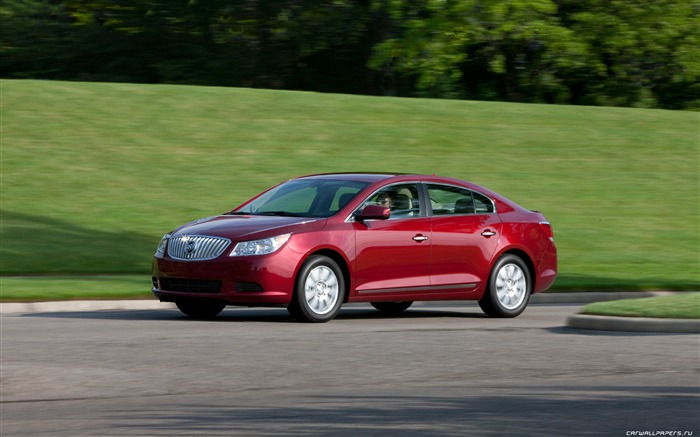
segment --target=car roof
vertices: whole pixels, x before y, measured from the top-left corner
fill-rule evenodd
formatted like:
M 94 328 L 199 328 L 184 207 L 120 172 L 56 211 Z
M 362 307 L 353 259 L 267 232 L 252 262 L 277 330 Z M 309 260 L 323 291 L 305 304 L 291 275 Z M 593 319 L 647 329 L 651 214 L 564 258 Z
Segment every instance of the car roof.
M 345 172 L 341 173 L 329 173 L 305 175 L 294 179 L 319 179 L 338 180 L 336 179 L 359 181 L 370 182 L 374 182 L 386 179 L 400 175 L 400 173 L 358 172 Z
M 313 174 L 299 177 L 293 179 L 316 179 L 339 180 L 358 181 L 372 183 L 393 179 L 397 182 L 416 181 L 443 183 L 455 183 L 459 185 L 464 185 L 475 188 L 484 188 L 465 180 L 433 174 L 431 175 L 412 173 L 355 172 L 339 172 L 337 173 L 331 173 Z

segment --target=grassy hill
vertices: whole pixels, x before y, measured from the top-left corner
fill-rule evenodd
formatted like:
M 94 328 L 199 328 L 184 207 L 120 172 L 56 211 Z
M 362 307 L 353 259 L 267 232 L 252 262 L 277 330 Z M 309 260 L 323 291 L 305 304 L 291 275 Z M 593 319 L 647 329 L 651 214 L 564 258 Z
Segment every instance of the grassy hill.
M 496 190 L 526 207 L 542 211 L 553 224 L 560 255 L 560 274 L 555 289 L 626 288 L 699 289 L 700 281 L 700 114 L 693 112 L 372 97 L 209 87 L 1 80 L 1 180 L 0 275 L 144 274 L 147 290 L 151 256 L 162 234 L 183 222 L 228 210 L 257 192 L 284 179 L 303 174 L 340 171 L 385 171 L 434 173 L 467 179 Z

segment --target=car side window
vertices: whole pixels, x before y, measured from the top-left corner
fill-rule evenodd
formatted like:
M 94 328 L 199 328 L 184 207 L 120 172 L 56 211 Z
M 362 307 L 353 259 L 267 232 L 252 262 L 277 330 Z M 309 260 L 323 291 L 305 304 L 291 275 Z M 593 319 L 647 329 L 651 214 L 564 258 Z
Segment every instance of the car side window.
M 454 186 L 428 184 L 427 188 L 433 215 L 479 214 L 494 212 L 493 202 L 487 197 L 479 193 L 474 192 L 468 189 Z
M 418 188 L 417 184 L 397 184 L 385 187 L 369 196 L 362 205 L 361 208 L 371 204 L 381 205 L 390 208 L 391 212 L 390 219 L 395 219 L 421 216 L 419 194 Z
M 490 213 L 494 213 L 495 211 L 494 205 L 493 201 L 489 198 L 479 193 L 473 192 L 473 196 L 474 202 L 475 212 L 479 214 Z

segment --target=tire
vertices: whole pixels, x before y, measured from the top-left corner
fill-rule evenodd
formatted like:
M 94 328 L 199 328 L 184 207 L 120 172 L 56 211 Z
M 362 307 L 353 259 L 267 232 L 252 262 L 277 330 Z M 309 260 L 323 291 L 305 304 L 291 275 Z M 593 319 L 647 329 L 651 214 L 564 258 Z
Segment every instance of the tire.
M 210 319 L 216 316 L 225 308 L 226 304 L 218 301 L 196 300 L 185 300 L 176 302 L 177 307 L 184 314 L 197 319 Z
M 298 320 L 314 323 L 321 323 L 330 321 L 337 315 L 343 302 L 345 294 L 345 281 L 341 270 L 337 263 L 328 257 L 320 255 L 316 255 L 309 258 L 302 267 L 296 280 L 295 292 L 288 310 L 290 314 Z
M 388 314 L 398 314 L 410 307 L 414 303 L 411 301 L 404 301 L 402 302 L 369 302 L 373 307 L 382 312 Z
M 293 301 L 292 301 L 287 308 L 288 313 L 289 313 L 292 318 L 298 320 L 302 320 L 303 317 L 299 309 L 297 304 L 294 301 L 297 297 L 293 297 Z
M 479 302 L 480 308 L 490 317 L 511 318 L 519 315 L 526 309 L 532 290 L 532 283 L 530 273 L 525 263 L 520 257 L 510 254 L 505 254 L 497 261 L 490 274 L 485 295 Z

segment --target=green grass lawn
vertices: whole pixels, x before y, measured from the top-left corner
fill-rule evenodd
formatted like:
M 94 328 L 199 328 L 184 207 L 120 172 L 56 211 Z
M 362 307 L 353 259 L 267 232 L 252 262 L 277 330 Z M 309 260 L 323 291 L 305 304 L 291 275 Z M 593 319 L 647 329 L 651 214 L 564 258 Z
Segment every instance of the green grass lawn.
M 85 276 L 54 276 L 0 277 L 0 286 L 3 301 L 37 301 L 83 299 L 121 299 L 154 298 L 150 291 L 151 280 L 149 275 L 107 275 Z
M 554 289 L 700 289 L 700 138 L 700 114 L 693 112 L 374 97 L 209 87 L 1 80 L 1 108 L 0 275 L 143 275 L 146 290 L 152 253 L 163 234 L 183 222 L 226 211 L 262 189 L 289 177 L 310 173 L 344 171 L 384 171 L 434 173 L 472 180 L 503 194 L 526 207 L 542 211 L 554 225 L 561 272 Z M 8 278 L 0 291 L 2 300 L 34 293 Z
M 585 306 L 582 311 L 583 314 L 611 316 L 663 318 L 696 319 L 700 319 L 700 293 L 685 293 L 676 295 L 637 299 L 630 299 L 593 303 Z

